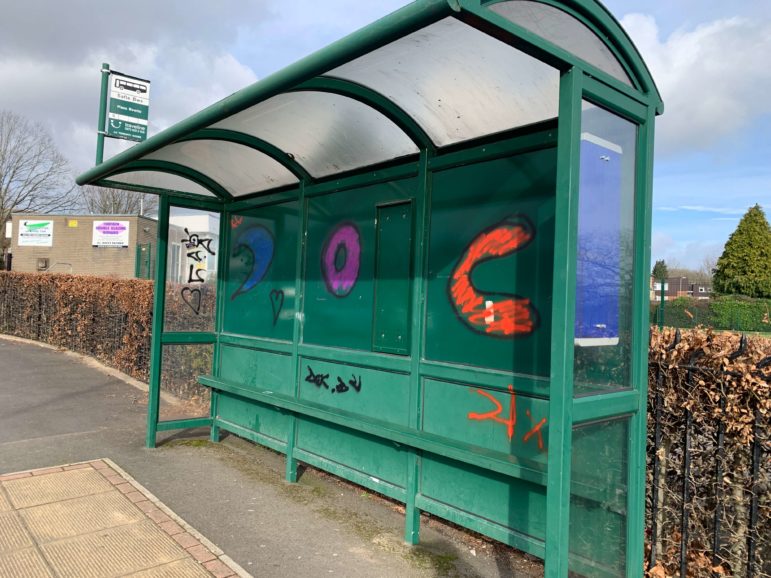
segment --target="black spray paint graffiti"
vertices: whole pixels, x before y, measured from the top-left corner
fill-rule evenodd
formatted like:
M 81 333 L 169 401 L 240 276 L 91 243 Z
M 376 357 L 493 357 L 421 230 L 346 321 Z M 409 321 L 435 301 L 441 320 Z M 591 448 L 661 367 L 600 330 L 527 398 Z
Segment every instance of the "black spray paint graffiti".
M 277 322 L 284 303 L 284 291 L 279 289 L 274 289 L 269 293 L 273 315 L 273 325 L 275 326 Z
M 327 383 L 327 379 L 331 376 L 328 374 L 315 373 L 310 366 L 306 366 L 308 371 L 305 381 L 313 384 L 320 388 L 322 387 L 332 392 L 330 393 L 345 393 L 353 389 L 356 393 L 360 393 L 362 387 L 361 378 L 352 374 L 352 378 L 347 383 L 339 376 L 337 376 L 337 384 L 332 387 Z
M 203 238 L 198 234 L 195 233 L 191 234 L 186 227 L 184 230 L 187 236 L 181 241 L 186 247 L 188 251 L 186 256 L 194 261 L 189 266 L 187 283 L 204 283 L 206 279 L 202 276 L 206 269 L 205 262 L 207 253 L 212 256 L 216 254 L 211 248 L 212 238 Z M 181 296 L 183 300 L 193 311 L 196 315 L 200 314 L 202 299 L 202 294 L 200 289 L 192 289 L 188 287 L 183 287 L 181 291 Z

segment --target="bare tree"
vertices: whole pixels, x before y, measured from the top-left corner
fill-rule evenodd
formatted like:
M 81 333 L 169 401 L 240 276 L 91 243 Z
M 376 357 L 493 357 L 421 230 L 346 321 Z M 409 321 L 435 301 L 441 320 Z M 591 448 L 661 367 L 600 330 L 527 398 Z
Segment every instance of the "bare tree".
M 83 186 L 81 190 L 81 199 L 85 210 L 92 214 L 115 215 L 145 215 L 157 213 L 158 205 L 158 197 L 155 195 L 125 190 L 93 186 Z
M 18 114 L 7 110 L 0 110 L 0 228 L 11 218 L 12 212 L 28 212 L 49 213 L 70 209 L 76 205 L 75 185 L 67 160 L 57 149 L 52 138 L 43 125 L 33 122 Z

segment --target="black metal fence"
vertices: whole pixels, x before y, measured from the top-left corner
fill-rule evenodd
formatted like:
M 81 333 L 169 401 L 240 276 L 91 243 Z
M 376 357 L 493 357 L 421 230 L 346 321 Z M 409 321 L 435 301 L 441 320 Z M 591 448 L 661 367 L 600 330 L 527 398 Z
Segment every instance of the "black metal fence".
M 649 491 L 647 504 L 649 564 L 653 576 L 771 576 L 771 455 L 769 451 L 769 427 L 771 423 L 767 392 L 768 385 L 766 369 L 771 367 L 771 354 L 756 363 L 741 365 L 739 370 L 716 369 L 714 364 L 702 364 L 705 348 L 690 347 L 682 357 L 686 363 L 671 364 L 671 353 L 682 343 L 679 329 L 663 354 L 651 362 L 649 408 L 648 480 Z M 747 338 L 742 336 L 738 348 L 723 358 L 722 366 L 728 367 L 747 353 Z M 755 396 L 737 391 L 736 382 L 747 379 L 762 384 Z

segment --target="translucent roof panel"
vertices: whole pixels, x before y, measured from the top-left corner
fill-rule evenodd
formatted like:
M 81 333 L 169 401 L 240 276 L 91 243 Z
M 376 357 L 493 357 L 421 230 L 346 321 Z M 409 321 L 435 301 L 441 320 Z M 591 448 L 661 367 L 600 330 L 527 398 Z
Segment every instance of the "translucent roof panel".
M 297 91 L 278 95 L 216 123 L 212 127 L 239 131 L 262 139 L 278 147 L 297 161 L 314 177 L 322 177 L 387 161 L 419 152 L 418 147 L 400 128 L 389 119 L 369 106 L 351 98 L 330 93 L 314 91 Z
M 116 175 L 109 175 L 103 178 L 116 183 L 122 183 L 171 191 L 181 192 L 210 197 L 217 197 L 211 191 L 186 178 L 165 172 L 144 170 L 121 173 Z
M 618 60 L 605 43 L 591 30 L 586 25 L 567 13 L 555 7 L 532 0 L 509 0 L 488 6 L 490 10 L 523 27 L 582 59 L 628 85 L 632 85 L 631 80 Z
M 330 71 L 327 75 L 360 83 L 388 97 L 414 118 L 438 146 L 448 145 L 553 118 L 558 114 L 559 74 L 557 70 L 480 31 L 453 18 L 446 18 Z
M 211 178 L 225 188 L 228 192 L 237 197 L 252 193 L 297 183 L 299 179 L 283 165 L 268 155 L 244 145 L 220 140 L 201 139 L 171 144 L 142 158 L 173 162 L 196 170 Z

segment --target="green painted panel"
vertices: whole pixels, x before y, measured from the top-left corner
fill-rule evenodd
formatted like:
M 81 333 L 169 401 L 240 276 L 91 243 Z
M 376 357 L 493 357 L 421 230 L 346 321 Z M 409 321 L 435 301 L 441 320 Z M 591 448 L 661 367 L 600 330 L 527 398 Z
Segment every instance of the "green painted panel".
M 303 341 L 307 343 L 372 351 L 376 248 L 376 221 L 379 205 L 410 198 L 416 185 L 413 178 L 315 197 L 308 201 L 307 243 L 305 257 L 305 288 Z
M 546 515 L 546 502 L 545 487 L 465 465 L 432 455 L 423 455 L 421 471 L 421 494 L 464 512 L 473 520 L 488 521 L 508 529 L 540 540 L 544 538 Z M 470 529 L 484 531 L 479 527 L 469 524 Z
M 309 418 L 299 418 L 297 424 L 296 447 L 350 468 L 361 473 L 403 488 L 406 484 L 407 458 L 408 452 L 404 449 L 397 448 L 395 444 L 330 424 L 325 424 Z
M 483 387 L 432 380 L 425 380 L 423 390 L 422 417 L 422 430 L 431 433 L 530 461 L 545 464 L 548 438 L 548 400 L 526 396 L 517 391 L 515 381 L 511 390 L 505 392 L 507 385 L 501 386 L 504 391 Z
M 391 372 L 337 363 L 332 363 L 316 359 L 301 358 L 299 398 L 332 407 L 404 426 L 408 425 L 408 398 L 410 379 L 408 374 Z
M 278 412 L 273 408 L 223 392 L 221 392 L 218 399 L 217 412 L 217 417 L 222 420 L 233 423 L 246 429 L 275 439 L 286 443 L 290 425 L 290 416 Z
M 541 376 L 549 374 L 552 275 L 554 240 L 554 206 L 556 163 L 556 149 L 552 148 L 441 171 L 434 175 L 431 207 L 426 334 L 426 358 L 433 360 L 454 362 Z
M 251 387 L 261 390 L 269 390 L 291 395 L 295 392 L 292 383 L 294 374 L 291 355 L 225 345 L 221 345 L 220 378 L 247 387 Z
M 230 333 L 286 340 L 292 340 L 295 308 L 295 292 L 297 241 L 299 234 L 299 202 L 294 201 L 267 206 L 231 215 L 228 231 L 230 252 L 227 264 L 224 305 L 224 330 Z
M 408 202 L 377 207 L 376 235 L 377 239 L 376 255 L 373 345 L 373 351 L 405 355 L 409 353 L 412 252 L 413 243 L 412 204 Z
M 588 424 L 573 429 L 570 519 L 570 569 L 586 576 L 624 576 L 626 556 L 626 502 L 627 494 L 629 417 Z

